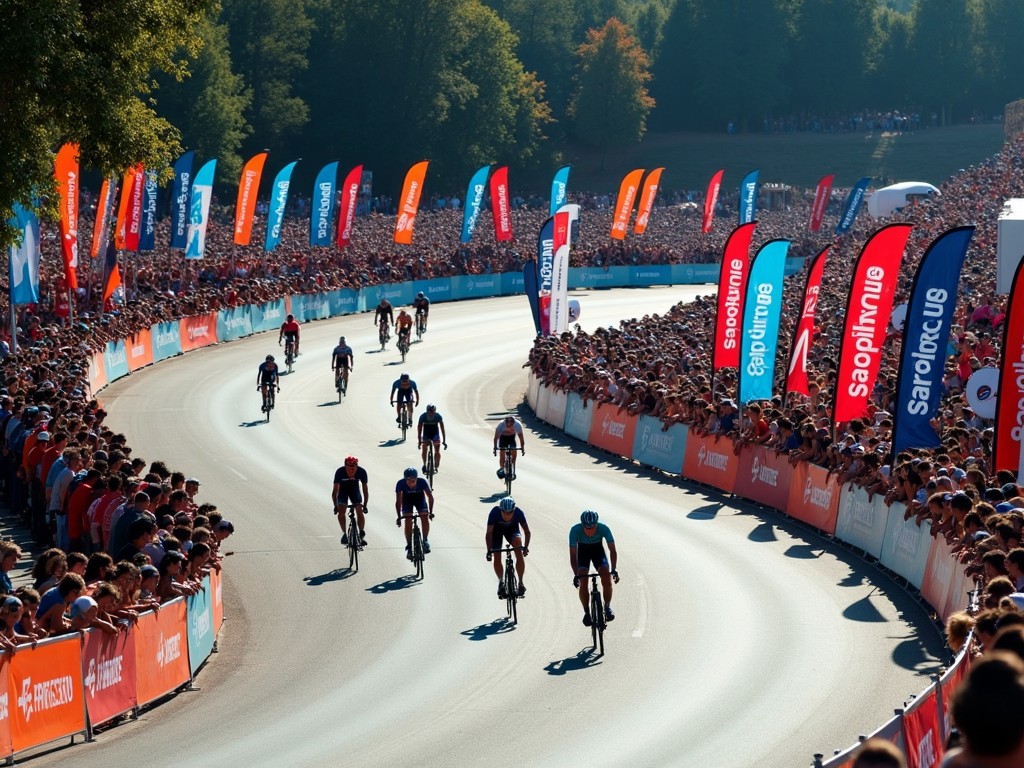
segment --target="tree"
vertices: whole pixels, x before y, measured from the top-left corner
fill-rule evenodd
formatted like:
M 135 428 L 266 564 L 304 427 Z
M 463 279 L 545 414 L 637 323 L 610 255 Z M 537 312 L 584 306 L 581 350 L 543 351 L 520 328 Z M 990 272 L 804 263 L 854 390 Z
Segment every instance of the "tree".
M 1020 34 L 1024 27 L 1024 4 L 1016 0 L 983 0 L 980 9 L 980 31 L 975 59 L 979 66 L 974 75 L 977 86 L 971 89 L 972 94 L 979 93 L 983 99 L 981 106 L 991 114 L 1001 114 L 1006 103 L 1024 97 L 1024 88 L 1021 84 L 1021 76 L 1024 72 L 1024 50 L 1020 43 Z
M 228 27 L 232 61 L 237 72 L 241 73 L 252 92 L 251 104 L 246 117 L 253 130 L 250 146 L 245 146 L 246 152 L 266 147 L 281 149 L 290 141 L 299 137 L 309 120 L 309 108 L 306 102 L 293 92 L 293 85 L 308 67 L 309 45 L 314 26 L 307 14 L 308 0 L 223 0 L 222 18 Z
M 81 165 L 104 174 L 118 173 L 139 161 L 152 168 L 165 168 L 181 150 L 178 132 L 166 119 L 158 117 L 149 98 L 153 90 L 152 75 L 158 70 L 181 78 L 188 69 L 179 52 L 195 57 L 201 44 L 195 32 L 210 10 L 213 0 L 113 0 L 87 4 L 75 0 L 7 0 L 3 5 L 4 24 L 0 25 L 0 156 L 0 246 L 14 242 L 15 233 L 7 224 L 14 202 L 30 206 L 35 195 L 50 195 L 44 213 L 56 217 L 52 155 L 63 143 L 79 143 Z
M 569 113 L 574 120 L 576 135 L 584 142 L 606 150 L 613 147 L 639 142 L 646 130 L 646 119 L 655 103 L 648 93 L 646 84 L 651 78 L 649 71 L 649 60 L 638 42 L 618 19 L 612 18 L 599 30 L 590 30 L 586 41 L 578 50 L 577 89 L 570 104 Z
M 197 150 L 200 157 L 218 159 L 218 175 L 223 179 L 238 179 L 242 163 L 240 152 L 242 142 L 253 131 L 243 117 L 251 101 L 251 91 L 245 87 L 242 77 L 232 71 L 226 27 L 207 18 L 196 31 L 203 42 L 203 48 L 193 65 L 191 76 L 180 82 L 161 77 L 156 110 L 180 129 L 184 147 Z
M 972 65 L 971 60 L 972 17 L 971 10 L 963 0 L 918 0 L 913 11 L 914 27 L 913 50 L 915 55 L 917 96 L 925 106 L 938 111 L 941 126 L 951 122 L 955 106 L 964 106 L 971 80 Z

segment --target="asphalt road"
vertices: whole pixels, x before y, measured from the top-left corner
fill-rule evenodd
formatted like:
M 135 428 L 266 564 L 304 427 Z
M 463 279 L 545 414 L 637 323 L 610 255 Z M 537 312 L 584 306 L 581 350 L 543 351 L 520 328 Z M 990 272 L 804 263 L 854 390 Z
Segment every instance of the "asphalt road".
M 226 568 L 226 616 L 219 647 L 191 690 L 86 744 L 35 758 L 32 765 L 258 766 L 569 766 L 804 766 L 879 725 L 937 669 L 941 646 L 922 611 L 897 588 L 852 556 L 776 516 L 594 452 L 525 415 L 528 431 L 513 494 L 528 516 L 534 535 L 517 626 L 509 626 L 482 540 L 485 516 L 503 490 L 490 449 L 495 420 L 522 407 L 526 378 L 522 365 L 533 335 L 523 297 L 436 305 L 428 332 L 402 367 L 394 347 L 379 353 L 372 318 L 364 314 L 306 325 L 296 371 L 284 378 L 271 423 L 263 424 L 255 384 L 257 366 L 266 353 L 280 351 L 271 334 L 205 349 L 130 376 L 101 393 L 113 426 L 128 433 L 136 454 L 201 477 L 201 500 L 215 501 L 236 527 Z M 427 402 L 437 403 L 449 434 L 435 486 L 437 505 L 424 581 L 413 583 L 394 515 L 394 486 L 405 466 L 420 464 L 413 440 L 402 444 L 388 400 L 391 382 L 408 369 Z M 566 531 L 585 507 L 598 510 L 617 538 L 621 579 L 612 601 L 618 616 L 605 633 L 606 655 L 593 655 L 568 563 Z M 369 544 L 352 575 L 329 502 L 333 472 L 346 455 L 355 453 L 370 474 Z M 665 308 L 708 288 L 676 288 L 580 293 L 583 327 L 590 328 Z M 338 405 L 328 361 L 339 334 L 346 334 L 356 359 L 348 397 Z

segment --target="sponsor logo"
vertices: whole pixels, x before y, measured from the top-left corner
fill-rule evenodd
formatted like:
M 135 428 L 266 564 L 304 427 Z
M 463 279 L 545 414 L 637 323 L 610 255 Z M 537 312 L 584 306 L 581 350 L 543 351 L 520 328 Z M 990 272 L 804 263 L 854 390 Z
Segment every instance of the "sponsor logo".
M 211 632 L 211 618 L 209 608 L 207 607 L 202 610 L 193 614 L 192 628 L 196 637 L 203 637 Z
M 602 424 L 601 432 L 602 436 L 606 435 L 613 438 L 622 439 L 625 435 L 625 424 L 614 420 L 607 414 L 605 414 Z
M 847 209 L 841 223 L 841 229 L 844 231 L 850 228 L 857 213 L 866 188 L 858 186 L 854 189 Z
M 408 193 L 403 203 L 403 212 L 415 216 L 416 210 L 415 202 L 418 198 L 419 182 L 415 180 L 410 182 Z
M 927 415 L 932 411 L 933 393 L 940 381 L 944 363 L 946 337 L 949 333 L 945 330 L 946 304 L 950 297 L 946 290 L 939 288 L 933 288 L 926 291 L 922 313 L 925 319 L 921 324 L 915 338 L 909 340 L 910 346 L 909 367 L 904 370 L 903 375 L 912 374 L 909 398 L 906 402 L 905 409 L 911 415 Z
M 165 638 L 161 632 L 158 638 L 156 657 L 157 663 L 161 668 L 174 662 L 181 657 L 181 633 Z
M 869 395 L 880 354 L 880 349 L 875 339 L 879 330 L 885 331 L 879 322 L 879 306 L 887 278 L 886 271 L 882 267 L 873 265 L 866 270 L 864 280 L 858 292 L 858 306 L 850 308 L 856 313 L 853 325 L 849 332 L 849 340 L 853 342 L 853 352 L 851 359 L 853 367 L 849 374 L 849 379 L 846 383 L 848 396 L 852 398 L 865 398 Z
M 761 463 L 759 457 L 755 456 L 753 460 L 751 471 L 751 479 L 753 483 L 759 482 L 774 487 L 778 487 L 778 470 Z
M 756 182 L 749 182 L 744 185 L 744 223 L 751 222 L 754 218 L 754 212 L 756 201 L 756 190 L 757 186 Z
M 616 214 L 616 219 L 612 227 L 613 231 L 625 232 L 628 221 L 636 194 L 636 189 L 635 185 L 628 185 L 622 198 L 620 206 Z
M 180 192 L 174 201 L 178 210 L 176 236 L 181 237 L 185 236 L 188 220 L 187 211 L 188 207 L 190 180 L 190 173 L 184 172 L 179 175 Z
M 921 542 L 921 529 L 914 525 L 897 525 L 894 530 L 891 540 L 893 553 L 899 558 L 908 561 L 912 561 L 916 559 L 919 546 Z
M 661 277 L 662 273 L 659 271 L 649 271 L 641 270 L 637 272 L 637 278 L 640 279 L 649 278 L 656 279 Z
M 318 240 L 323 241 L 327 239 L 329 235 L 330 223 L 330 216 L 332 204 L 333 190 L 333 185 L 329 182 L 323 182 L 318 185 L 319 197 L 317 208 L 316 231 L 316 236 Z
M 179 340 L 178 334 L 172 331 L 168 331 L 164 332 L 157 332 L 156 337 L 156 342 L 159 347 L 173 346 L 177 344 Z
M 241 199 L 238 206 L 238 213 L 235 230 L 236 235 L 241 235 L 244 231 L 246 226 L 245 221 L 248 216 L 250 197 L 253 185 L 257 177 L 259 172 L 253 169 L 246 169 L 243 175 L 243 179 Z
M 735 349 L 737 346 L 741 319 L 742 297 L 742 289 L 745 278 L 745 262 L 738 258 L 732 258 L 726 264 L 726 289 L 723 304 L 725 319 L 723 339 L 723 348 L 729 350 Z
M 269 306 L 265 304 L 264 313 L 264 320 L 270 320 L 281 318 L 283 315 L 283 307 L 276 303 Z
M 830 508 L 832 502 L 833 490 L 831 487 L 817 487 L 809 477 L 806 482 L 803 494 L 803 502 L 805 506 L 809 505 L 818 507 L 824 509 Z
M 506 185 L 500 184 L 498 188 L 499 231 L 502 234 L 511 233 L 511 225 L 509 218 L 508 190 Z
M 729 459 L 728 455 L 720 453 L 716 451 L 707 449 L 705 445 L 701 445 L 698 451 L 698 467 L 707 467 L 714 470 L 721 471 L 725 471 L 728 469 Z
M 6 721 L 9 717 L 9 705 L 8 692 L 4 691 L 0 696 L 0 721 Z
M 108 355 L 108 365 L 112 367 L 124 364 L 127 362 L 127 355 L 125 347 L 123 346 L 115 347 Z
M 917 765 L 923 768 L 931 768 L 938 763 L 933 741 L 933 733 L 930 727 L 922 737 L 920 741 L 917 745 Z
M 774 343 L 771 348 L 763 341 L 767 335 L 768 317 L 773 301 L 773 286 L 769 283 L 761 283 L 756 286 L 755 304 L 751 326 L 746 332 L 747 336 L 751 339 L 749 351 L 750 356 L 747 368 L 748 374 L 754 377 L 760 377 L 774 368 L 774 354 L 769 359 L 769 352 L 774 353 Z
M 543 239 L 541 242 L 541 256 L 539 262 L 539 268 L 540 282 L 538 290 L 550 292 L 552 283 L 553 271 L 554 239 Z M 585 279 L 585 272 L 582 278 Z
M 641 453 L 649 452 L 666 454 L 667 455 L 671 454 L 674 446 L 674 437 L 667 432 L 656 431 L 652 431 L 649 425 L 645 425 L 642 431 L 641 438 Z
M 343 227 L 341 236 L 341 240 L 346 243 L 350 240 L 353 222 L 357 205 L 358 187 L 358 181 L 348 186 L 345 192 L 347 199 Z
M 42 713 L 55 708 L 73 703 L 75 699 L 75 687 L 73 678 L 69 675 L 58 677 L 33 684 L 31 676 L 26 678 L 22 681 L 22 688 L 17 700 L 18 707 L 22 711 L 25 721 L 29 722 L 33 714 Z
M 402 232 L 409 228 L 411 224 L 411 220 L 407 213 L 402 213 L 399 217 L 396 223 L 396 232 Z
M 807 357 L 813 329 L 813 321 L 816 310 L 816 306 L 820 289 L 819 285 L 808 286 L 806 294 L 797 337 L 795 342 L 788 372 L 790 376 L 798 369 L 805 377 L 807 368 Z
M 144 355 L 146 351 L 145 349 L 145 345 L 141 344 L 131 347 L 131 354 L 133 358 L 140 357 Z
M 204 324 L 200 325 L 189 326 L 188 331 L 188 336 L 190 340 L 194 340 L 196 338 L 205 337 L 209 334 L 209 329 L 208 325 Z
M 874 509 L 873 504 L 865 501 L 860 501 L 853 499 L 850 505 L 847 517 L 849 521 L 848 525 L 851 530 L 857 531 L 864 535 L 870 535 L 874 527 Z
M 95 698 L 96 694 L 121 683 L 122 677 L 123 657 L 119 655 L 98 662 L 95 658 L 89 660 L 87 671 L 84 681 L 85 686 L 91 698 Z
M 276 206 L 273 211 L 273 223 L 270 229 L 270 237 L 275 244 L 280 239 L 280 232 L 285 212 L 290 182 L 289 180 L 283 180 L 278 183 L 275 196 Z

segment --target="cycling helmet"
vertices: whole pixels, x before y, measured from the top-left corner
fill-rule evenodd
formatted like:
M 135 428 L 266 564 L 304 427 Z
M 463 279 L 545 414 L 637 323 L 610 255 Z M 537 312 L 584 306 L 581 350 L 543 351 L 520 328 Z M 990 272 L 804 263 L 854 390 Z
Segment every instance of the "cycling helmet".
M 436 405 L 432 403 L 426 406 L 426 411 L 431 412 L 436 411 Z
M 418 470 L 414 467 L 409 467 L 404 470 L 404 478 L 414 478 L 418 477 Z
M 400 376 L 401 381 L 402 380 L 406 380 L 410 378 L 409 374 L 405 372 L 403 372 Z
M 274 357 L 273 355 L 267 355 L 266 358 L 266 362 L 273 362 L 275 358 Z
M 591 510 L 585 510 L 581 515 L 580 519 L 583 526 L 588 527 L 595 526 L 598 522 L 599 517 L 597 513 Z
M 286 321 L 290 321 L 294 320 L 294 315 L 290 314 L 288 314 L 286 319 L 288 320 Z
M 345 341 L 345 336 L 341 336 L 339 339 L 339 343 L 344 343 Z
M 417 293 L 417 298 L 421 299 L 424 298 L 424 293 L 421 291 Z
M 499 505 L 501 511 L 506 512 L 512 512 L 515 510 L 516 504 L 512 497 L 506 497 L 500 500 Z
M 345 460 L 345 466 L 353 466 L 358 465 L 359 461 L 357 457 L 353 456 L 348 456 Z

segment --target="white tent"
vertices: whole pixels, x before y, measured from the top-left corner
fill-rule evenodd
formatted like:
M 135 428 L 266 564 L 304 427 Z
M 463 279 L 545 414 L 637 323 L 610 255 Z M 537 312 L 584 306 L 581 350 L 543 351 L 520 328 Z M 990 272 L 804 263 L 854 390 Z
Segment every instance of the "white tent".
M 931 184 L 923 182 L 901 182 L 877 190 L 867 196 L 867 208 L 870 215 L 876 219 L 888 216 L 909 204 L 911 200 L 917 197 L 924 197 L 934 194 L 941 194 L 939 190 Z

